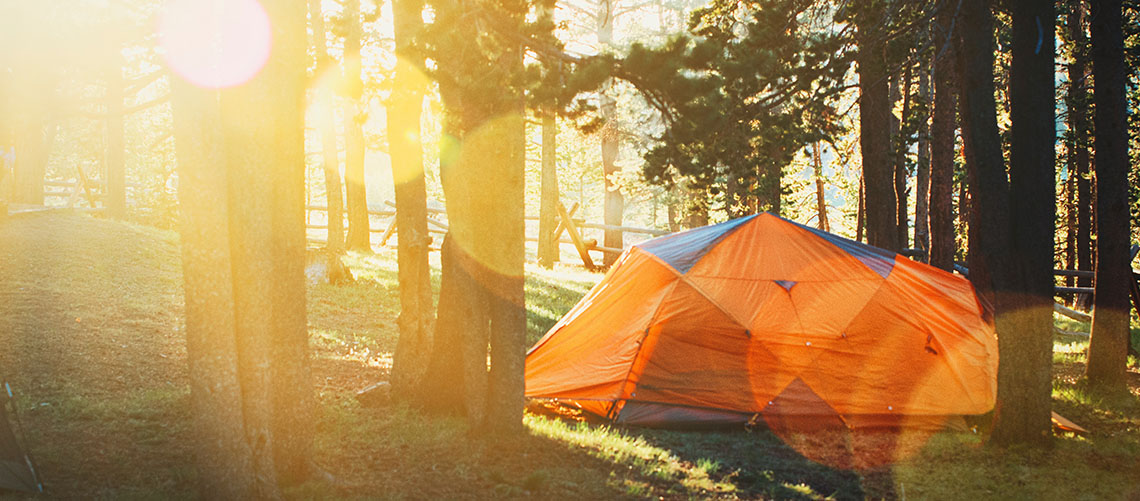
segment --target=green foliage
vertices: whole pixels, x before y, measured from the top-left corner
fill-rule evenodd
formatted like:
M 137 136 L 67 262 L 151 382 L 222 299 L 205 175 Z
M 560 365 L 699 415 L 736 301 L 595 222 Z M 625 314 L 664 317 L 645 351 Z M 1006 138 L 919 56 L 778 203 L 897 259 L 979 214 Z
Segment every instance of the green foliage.
M 666 119 L 667 127 L 660 144 L 646 154 L 645 176 L 653 183 L 671 184 L 683 176 L 699 186 L 711 186 L 732 177 L 743 181 L 747 185 L 776 182 L 779 171 L 803 145 L 837 135 L 835 101 L 851 62 L 844 35 L 833 30 L 828 8 L 797 0 L 768 0 L 743 3 L 719 1 L 692 13 L 688 32 L 653 50 L 635 45 L 622 65 Z

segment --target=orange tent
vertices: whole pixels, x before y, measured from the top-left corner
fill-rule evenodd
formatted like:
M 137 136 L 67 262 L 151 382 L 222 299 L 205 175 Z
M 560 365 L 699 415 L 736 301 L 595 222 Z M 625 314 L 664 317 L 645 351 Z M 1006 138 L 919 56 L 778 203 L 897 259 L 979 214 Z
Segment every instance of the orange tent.
M 996 339 L 968 280 L 892 253 L 764 213 L 646 241 L 627 250 L 607 275 L 528 352 L 526 363 L 526 396 L 566 403 L 618 422 L 645 425 L 700 425 L 745 422 L 762 417 L 771 427 L 797 428 L 838 425 L 851 428 L 939 426 L 946 417 L 988 412 L 995 403 L 997 355 Z

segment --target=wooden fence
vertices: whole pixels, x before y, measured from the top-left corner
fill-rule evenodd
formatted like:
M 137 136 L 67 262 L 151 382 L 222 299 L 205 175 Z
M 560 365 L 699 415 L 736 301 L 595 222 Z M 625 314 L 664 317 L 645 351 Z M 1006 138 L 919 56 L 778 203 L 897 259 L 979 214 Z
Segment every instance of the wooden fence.
M 560 245 L 565 244 L 573 245 L 584 265 L 590 269 L 596 268 L 591 251 L 602 253 L 619 254 L 625 249 L 606 247 L 598 244 L 598 239 L 586 236 L 583 230 L 608 231 L 653 236 L 667 235 L 669 231 L 629 226 L 620 226 L 586 222 L 584 219 L 573 216 L 579 207 L 577 202 L 568 210 L 559 202 L 558 207 L 558 226 L 552 238 Z M 389 201 L 384 201 L 385 209 L 369 209 L 370 223 L 372 217 L 390 218 L 383 224 L 370 227 L 370 234 L 380 234 L 379 239 L 372 241 L 373 245 L 386 246 L 396 231 L 395 221 L 396 205 Z M 442 234 L 447 233 L 446 210 L 428 206 L 428 223 L 429 233 Z M 325 212 L 327 222 L 327 207 L 318 205 L 307 205 L 306 229 L 327 230 L 327 224 L 315 224 L 310 222 L 309 214 L 316 212 Z M 528 224 L 527 242 L 538 242 L 537 230 L 531 231 Z M 310 237 L 309 241 L 313 243 L 327 243 L 325 239 Z M 535 222 L 539 221 L 539 216 L 524 216 L 524 220 Z M 433 246 L 431 250 L 438 250 L 438 246 Z

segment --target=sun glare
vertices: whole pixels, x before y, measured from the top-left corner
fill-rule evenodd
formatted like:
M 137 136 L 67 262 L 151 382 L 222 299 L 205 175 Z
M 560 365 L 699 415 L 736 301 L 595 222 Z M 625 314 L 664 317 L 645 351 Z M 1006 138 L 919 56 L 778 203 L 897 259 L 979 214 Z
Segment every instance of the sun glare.
M 247 81 L 256 75 L 268 59 L 271 48 L 271 28 L 268 16 L 258 0 L 173 0 L 163 8 L 158 25 L 159 41 L 164 59 L 173 71 L 195 85 L 207 88 L 222 88 L 235 86 Z

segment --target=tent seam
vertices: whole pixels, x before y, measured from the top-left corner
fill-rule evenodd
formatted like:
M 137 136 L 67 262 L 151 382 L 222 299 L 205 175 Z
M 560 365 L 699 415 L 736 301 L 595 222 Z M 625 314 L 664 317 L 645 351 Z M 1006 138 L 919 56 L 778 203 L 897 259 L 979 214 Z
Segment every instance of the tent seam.
M 610 411 L 606 414 L 612 414 L 617 402 L 621 401 L 625 392 L 625 387 L 629 384 L 632 371 L 638 360 L 644 348 L 645 340 L 649 337 L 649 332 L 665 301 L 675 290 L 679 279 L 669 285 L 669 290 L 664 293 L 643 331 L 638 342 L 638 346 L 626 375 L 622 380 L 618 396 L 614 399 Z M 616 422 L 617 415 L 610 417 L 611 422 Z M 671 266 L 665 265 L 675 272 L 679 271 Z M 652 253 L 643 251 L 645 254 L 652 255 Z M 682 278 L 682 275 L 678 274 L 678 278 Z

